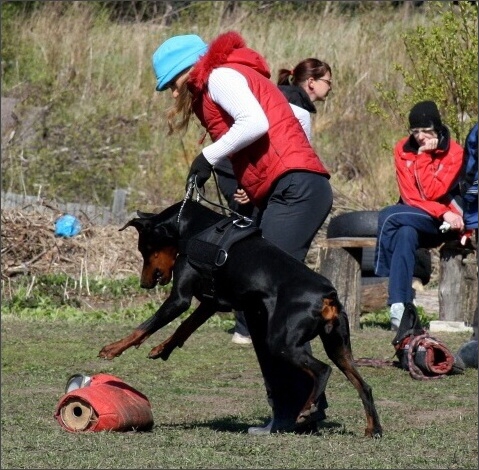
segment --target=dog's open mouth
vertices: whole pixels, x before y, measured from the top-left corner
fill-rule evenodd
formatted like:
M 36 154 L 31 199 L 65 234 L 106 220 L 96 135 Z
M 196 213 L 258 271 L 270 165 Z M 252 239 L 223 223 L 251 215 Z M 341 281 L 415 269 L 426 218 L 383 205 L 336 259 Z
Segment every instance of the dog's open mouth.
M 158 284 L 162 286 L 166 285 L 170 282 L 171 278 L 171 274 L 170 276 L 168 272 L 165 273 L 159 269 L 155 269 L 154 282 L 154 287 Z
M 141 280 L 141 287 L 145 289 L 152 289 L 157 285 L 165 285 L 165 279 L 161 270 L 157 269 L 155 269 L 153 273 L 149 275 L 145 273 L 143 273 Z
M 163 273 L 161 270 L 157 269 L 156 268 L 151 279 L 151 284 L 150 282 L 151 287 L 149 288 L 152 288 L 156 286 L 157 284 L 162 285 L 164 285 L 164 278 Z
M 167 276 L 165 276 L 163 272 L 157 269 L 155 273 L 155 285 L 158 284 L 162 286 L 168 284 L 169 280 Z

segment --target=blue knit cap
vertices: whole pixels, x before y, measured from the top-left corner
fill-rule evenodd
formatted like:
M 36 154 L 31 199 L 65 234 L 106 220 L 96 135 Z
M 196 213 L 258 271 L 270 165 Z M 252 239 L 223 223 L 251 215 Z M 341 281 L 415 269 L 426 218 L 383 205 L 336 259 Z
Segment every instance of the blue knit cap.
M 183 35 L 172 37 L 159 46 L 152 57 L 152 63 L 157 81 L 156 91 L 164 91 L 171 80 L 181 72 L 196 63 L 200 56 L 206 52 L 207 48 L 207 44 L 197 35 Z

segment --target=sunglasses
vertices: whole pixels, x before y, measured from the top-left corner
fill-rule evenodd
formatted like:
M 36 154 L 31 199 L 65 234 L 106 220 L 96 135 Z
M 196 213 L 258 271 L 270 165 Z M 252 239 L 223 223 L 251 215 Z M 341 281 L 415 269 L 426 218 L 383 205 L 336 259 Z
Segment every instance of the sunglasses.
M 433 127 L 429 128 L 419 128 L 409 129 L 409 134 L 414 135 L 412 136 L 416 137 L 421 133 L 428 135 L 431 135 L 435 133 L 435 131 Z
M 327 79 L 321 78 L 320 78 L 316 80 L 322 81 L 328 84 L 329 87 L 333 86 L 332 85 L 332 81 Z

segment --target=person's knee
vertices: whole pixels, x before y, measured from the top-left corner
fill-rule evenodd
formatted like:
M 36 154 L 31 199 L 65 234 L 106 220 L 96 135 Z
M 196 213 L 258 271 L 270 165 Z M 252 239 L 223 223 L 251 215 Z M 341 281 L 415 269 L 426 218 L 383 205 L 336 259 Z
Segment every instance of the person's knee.
M 378 218 L 378 227 L 382 227 L 385 223 L 389 219 L 391 215 L 395 213 L 396 207 L 394 206 L 387 206 L 385 207 L 379 211 Z
M 409 244 L 415 248 L 418 244 L 418 232 L 413 227 L 409 226 L 401 226 L 397 231 L 396 239 L 397 237 L 397 243 Z

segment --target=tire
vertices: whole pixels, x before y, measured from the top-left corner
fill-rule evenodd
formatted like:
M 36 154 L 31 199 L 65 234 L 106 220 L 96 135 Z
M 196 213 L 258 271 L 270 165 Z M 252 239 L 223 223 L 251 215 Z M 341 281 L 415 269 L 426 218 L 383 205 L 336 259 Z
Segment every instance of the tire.
M 377 231 L 379 211 L 356 211 L 339 215 L 331 219 L 327 229 L 327 238 L 346 237 L 376 237 Z
M 331 219 L 327 231 L 327 238 L 346 237 L 376 237 L 379 211 L 356 211 L 342 214 Z M 424 286 L 430 281 L 432 269 L 431 255 L 430 250 L 423 248 L 419 248 L 416 252 L 416 261 L 414 273 L 414 277 L 419 278 Z M 374 247 L 367 247 L 362 250 L 361 272 L 363 277 L 374 277 Z
M 366 247 L 362 249 L 362 257 L 361 266 L 362 276 L 369 277 L 375 276 L 374 271 L 374 265 L 375 247 Z

